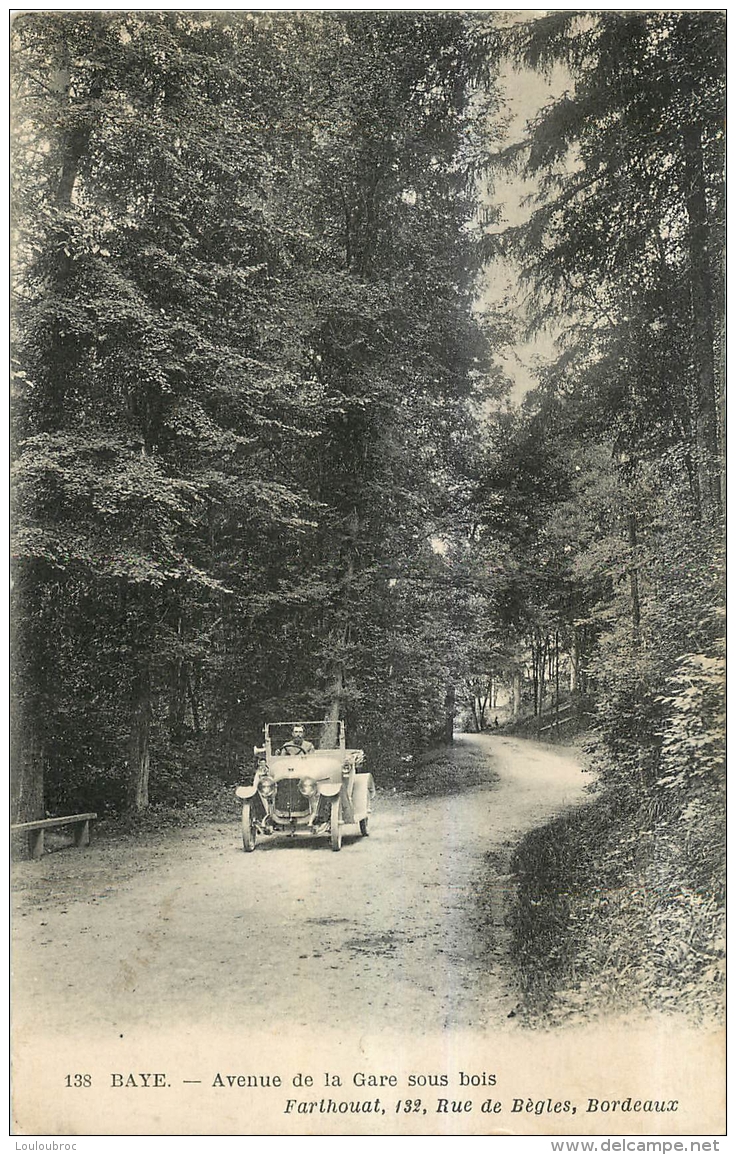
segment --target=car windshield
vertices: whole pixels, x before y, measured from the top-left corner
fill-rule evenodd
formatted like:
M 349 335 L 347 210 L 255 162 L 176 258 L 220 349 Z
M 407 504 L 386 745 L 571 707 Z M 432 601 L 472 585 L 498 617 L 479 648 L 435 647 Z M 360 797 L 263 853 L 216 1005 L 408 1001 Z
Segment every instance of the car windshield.
M 292 756 L 302 751 L 309 753 L 315 750 L 331 750 L 340 749 L 342 722 L 308 721 L 303 723 L 296 722 L 284 723 L 269 723 L 268 728 L 272 755 Z

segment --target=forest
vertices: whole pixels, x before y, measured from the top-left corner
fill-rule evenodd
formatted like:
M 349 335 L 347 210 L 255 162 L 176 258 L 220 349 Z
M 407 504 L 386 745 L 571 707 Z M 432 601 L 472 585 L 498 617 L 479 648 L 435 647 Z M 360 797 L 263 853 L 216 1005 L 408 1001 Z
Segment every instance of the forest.
M 166 11 L 28 12 L 13 19 L 13 538 L 12 821 L 83 809 L 119 816 L 184 805 L 238 780 L 267 719 L 345 717 L 352 744 L 365 747 L 379 786 L 394 783 L 404 760 L 452 738 L 453 727 L 518 726 L 557 737 L 583 729 L 608 802 L 621 822 L 674 823 L 682 839 L 719 853 L 724 773 L 723 477 L 725 16 L 715 11 L 547 13 L 375 12 L 206 13 Z M 557 71 L 568 79 L 509 144 L 509 76 Z M 546 329 L 556 340 L 525 396 L 514 399 L 503 356 Z M 532 188 L 524 219 L 507 227 L 494 191 L 514 173 Z M 520 292 L 487 300 L 479 287 L 501 263 L 514 270 Z

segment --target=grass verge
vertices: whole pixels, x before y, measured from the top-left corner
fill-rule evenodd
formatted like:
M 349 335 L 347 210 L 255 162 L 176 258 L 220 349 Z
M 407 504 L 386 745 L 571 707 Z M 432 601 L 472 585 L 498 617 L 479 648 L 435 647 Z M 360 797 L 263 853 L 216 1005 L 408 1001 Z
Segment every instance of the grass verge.
M 513 957 L 520 994 L 520 1012 L 528 1026 L 553 1026 L 567 1021 L 588 1020 L 610 1013 L 645 1012 L 677 1012 L 697 1023 L 718 1020 L 722 1017 L 724 976 L 723 843 L 722 821 L 718 807 L 701 807 L 691 823 L 679 815 L 648 822 L 644 808 L 624 810 L 610 793 L 603 793 L 590 804 L 526 835 L 511 863 L 520 884 L 511 918 Z
M 484 750 L 459 744 L 437 748 L 421 754 L 403 768 L 392 784 L 394 793 L 404 793 L 419 797 L 451 795 L 476 786 L 487 786 L 498 780 L 498 775 L 491 767 L 490 753 Z

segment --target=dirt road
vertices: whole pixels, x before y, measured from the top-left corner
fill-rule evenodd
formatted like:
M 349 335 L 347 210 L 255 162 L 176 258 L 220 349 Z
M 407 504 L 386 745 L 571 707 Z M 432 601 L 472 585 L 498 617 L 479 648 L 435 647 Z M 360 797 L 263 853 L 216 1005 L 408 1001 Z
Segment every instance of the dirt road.
M 355 1031 L 385 1022 L 398 1031 L 413 1032 L 505 1024 L 515 999 L 507 978 L 507 935 L 503 923 L 510 883 L 508 860 L 521 834 L 584 798 L 586 779 L 572 751 L 501 736 L 463 736 L 459 741 L 482 746 L 499 778 L 491 785 L 448 796 L 421 798 L 379 795 L 367 839 L 348 832 L 340 854 L 332 853 L 324 839 L 272 839 L 247 856 L 242 851 L 236 810 L 231 824 L 219 823 L 142 838 L 101 840 L 89 850 L 60 852 L 16 867 L 15 963 L 15 1028 L 25 1036 L 63 1032 L 80 1024 L 105 1036 L 142 1025 L 164 1030 L 183 1021 L 230 1024 L 245 1006 L 261 1021 L 311 1029 L 334 1020 L 336 1007 L 348 1007 Z

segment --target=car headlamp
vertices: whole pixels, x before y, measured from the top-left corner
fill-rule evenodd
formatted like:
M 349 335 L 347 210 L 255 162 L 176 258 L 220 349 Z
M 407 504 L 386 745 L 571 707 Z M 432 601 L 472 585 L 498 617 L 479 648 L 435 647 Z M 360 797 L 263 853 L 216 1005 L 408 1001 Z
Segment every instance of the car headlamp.
M 342 773 L 343 777 L 347 777 L 350 773 L 352 769 L 352 763 L 347 759 L 343 764 L 342 769 Z
M 303 796 L 310 797 L 314 795 L 317 791 L 317 784 L 315 780 L 305 777 L 299 783 L 299 791 Z
M 266 774 L 259 778 L 258 787 L 259 793 L 266 797 L 270 797 L 275 793 L 276 787 L 276 783 L 274 779 L 267 774 Z

